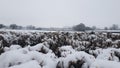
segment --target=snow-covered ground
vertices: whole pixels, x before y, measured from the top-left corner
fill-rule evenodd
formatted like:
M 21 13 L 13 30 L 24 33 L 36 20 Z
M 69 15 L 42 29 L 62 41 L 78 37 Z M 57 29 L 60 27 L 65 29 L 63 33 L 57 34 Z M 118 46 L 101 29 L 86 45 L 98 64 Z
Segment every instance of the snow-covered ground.
M 25 32 L 7 31 L 0 31 L 0 68 L 120 68 L 120 34 L 118 33 L 113 34 L 101 33 L 95 32 L 97 33 L 90 33 L 80 32 L 76 33 L 58 32 Z
M 62 52 L 62 57 L 60 57 L 54 56 L 56 55 L 43 44 L 41 43 L 39 44 L 38 44 L 34 46 L 28 46 L 23 48 L 18 45 L 12 45 L 11 47 L 7 47 L 5 48 L 5 52 L 0 55 L 0 68 L 71 68 L 75 66 L 77 68 L 120 68 L 120 66 L 119 57 L 115 55 L 115 51 L 116 52 L 120 54 L 120 49 L 111 48 L 105 49 L 99 49 L 92 51 L 91 50 L 91 54 L 93 53 L 97 55 L 97 57 L 94 57 L 94 56 L 87 53 L 83 51 L 77 51 L 72 48 L 73 47 L 67 46 L 63 46 L 60 48 L 61 54 Z M 40 52 L 42 48 L 42 46 L 46 47 L 43 49 L 47 52 L 45 54 L 41 52 Z

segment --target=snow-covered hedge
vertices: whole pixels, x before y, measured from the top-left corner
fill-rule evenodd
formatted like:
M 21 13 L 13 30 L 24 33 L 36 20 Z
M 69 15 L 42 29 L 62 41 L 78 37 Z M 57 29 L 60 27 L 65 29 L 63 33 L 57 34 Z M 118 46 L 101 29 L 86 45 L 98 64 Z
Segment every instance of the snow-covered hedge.
M 0 31 L 0 68 L 120 68 L 120 48 L 119 50 L 120 44 L 120 34 L 118 33 L 111 33 L 87 32 L 26 32 L 8 31 Z

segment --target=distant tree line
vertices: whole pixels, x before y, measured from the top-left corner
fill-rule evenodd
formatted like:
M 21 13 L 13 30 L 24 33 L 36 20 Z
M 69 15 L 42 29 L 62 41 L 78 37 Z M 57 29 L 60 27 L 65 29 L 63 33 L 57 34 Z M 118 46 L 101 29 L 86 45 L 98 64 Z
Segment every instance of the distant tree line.
M 91 27 L 89 27 L 82 23 L 79 24 L 74 26 L 73 25 L 73 30 L 78 31 L 82 31 L 89 30 L 93 30 L 97 28 L 95 26 Z
M 70 30 L 71 30 L 71 29 L 75 31 L 80 31 L 93 30 L 97 30 L 95 29 L 100 30 L 100 28 L 98 28 L 95 26 L 90 27 L 85 25 L 86 24 L 81 23 L 77 25 L 76 25 L 71 28 L 65 29 L 67 28 L 46 28 L 36 27 L 32 25 L 29 25 L 25 27 L 15 24 L 10 24 L 9 26 L 3 25 L 5 24 L 0 24 L 0 29 L 15 29 L 20 30 L 24 29 L 31 30 L 67 30 L 65 31 Z M 116 30 L 120 29 L 118 25 L 116 24 L 111 25 L 113 26 L 108 27 L 104 27 L 103 31 L 104 30 Z
M 41 30 L 43 28 L 38 27 L 38 28 L 32 25 L 29 25 L 25 27 L 14 24 L 10 24 L 9 26 L 3 25 L 5 24 L 0 24 L 0 29 L 16 29 L 21 30 L 22 29 L 35 30 Z
M 113 26 L 108 27 L 104 27 L 104 30 L 119 30 L 120 29 L 118 25 L 116 24 L 111 25 Z
M 89 27 L 82 23 L 79 24 L 74 26 L 73 27 L 72 29 L 76 31 L 80 31 L 93 30 L 97 30 L 95 29 L 100 30 L 102 29 L 96 27 L 96 26 Z M 119 30 L 120 29 L 118 25 L 116 24 L 111 25 L 113 26 L 107 27 L 103 27 L 105 28 L 101 30 Z

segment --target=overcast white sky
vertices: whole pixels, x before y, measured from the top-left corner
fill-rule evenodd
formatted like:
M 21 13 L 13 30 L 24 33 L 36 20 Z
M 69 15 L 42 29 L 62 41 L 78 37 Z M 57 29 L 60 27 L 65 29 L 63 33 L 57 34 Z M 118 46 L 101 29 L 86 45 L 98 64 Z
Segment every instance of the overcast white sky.
M 33 25 L 43 27 L 59 27 L 70 26 L 75 25 L 80 23 L 84 23 L 85 25 L 92 26 L 94 25 L 98 27 L 111 26 L 112 24 L 116 24 L 120 25 L 120 0 L 0 0 L 0 23 L 8 25 L 14 23 L 20 25 L 26 26 L 27 25 Z

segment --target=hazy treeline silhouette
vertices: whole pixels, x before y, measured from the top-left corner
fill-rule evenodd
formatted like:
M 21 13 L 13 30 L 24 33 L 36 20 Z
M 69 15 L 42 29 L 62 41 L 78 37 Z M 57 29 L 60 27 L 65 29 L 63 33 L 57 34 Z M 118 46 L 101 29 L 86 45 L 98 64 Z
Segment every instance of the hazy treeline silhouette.
M 66 29 L 67 28 L 53 28 L 55 27 L 51 28 L 48 28 L 36 27 L 32 25 L 25 26 L 25 27 L 15 24 L 10 24 L 9 26 L 3 25 L 5 24 L 0 24 L 0 29 L 15 29 L 20 30 L 24 29 L 33 30 L 67 30 L 80 31 L 90 30 L 94 30 L 98 29 L 96 30 L 102 29 L 95 26 L 90 27 L 85 25 L 86 24 L 81 23 L 77 25 L 76 25 Z M 104 27 L 103 30 L 116 30 L 120 29 L 118 25 L 116 24 L 111 25 L 113 26 L 108 27 Z
M 24 29 L 37 30 L 41 30 L 41 28 L 40 27 L 36 27 L 32 25 L 29 25 L 25 27 L 15 24 L 10 24 L 9 26 L 3 25 L 5 24 L 0 24 L 0 29 L 4 28 L 7 29 Z
M 85 25 L 86 24 L 80 23 L 80 24 L 73 26 L 73 30 L 78 31 L 93 30 L 97 30 L 95 29 L 99 30 L 102 29 L 95 26 L 90 27 Z M 120 29 L 118 25 L 116 24 L 111 25 L 113 26 L 107 27 L 103 27 L 105 28 L 101 30 L 119 30 Z

